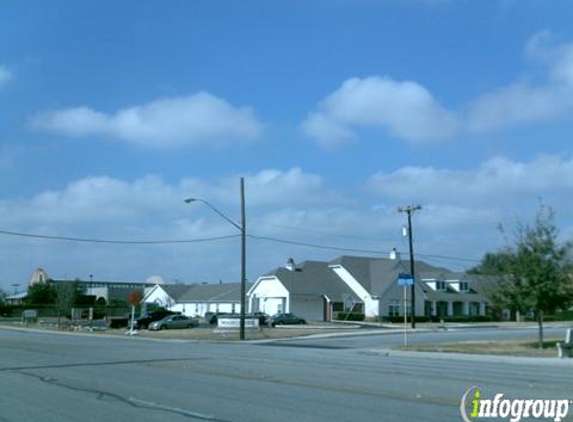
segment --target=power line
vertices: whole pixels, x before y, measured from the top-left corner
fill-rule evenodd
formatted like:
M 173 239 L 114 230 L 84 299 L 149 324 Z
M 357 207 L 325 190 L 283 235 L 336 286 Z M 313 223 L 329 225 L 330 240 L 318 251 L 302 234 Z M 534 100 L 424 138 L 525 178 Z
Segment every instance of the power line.
M 435 259 L 451 260 L 456 261 L 461 261 L 468 262 L 477 263 L 481 262 L 481 259 L 464 258 L 460 257 L 447 256 L 441 255 L 427 254 L 417 253 L 416 255 L 421 257 Z
M 12 236 L 44 240 L 50 240 L 87 243 L 110 244 L 152 245 L 171 244 L 185 244 L 209 242 L 236 238 L 241 235 L 231 235 L 191 239 L 171 240 L 151 240 L 147 241 L 114 239 L 103 239 L 45 235 L 4 230 L 0 230 L 0 235 Z M 266 241 L 318 249 L 381 255 L 387 254 L 388 252 L 379 250 L 332 246 L 291 240 L 268 236 L 248 235 L 246 236 L 254 240 Z M 430 254 L 417 253 L 421 258 L 477 263 L 481 262 L 481 260 L 460 257 Z M 399 252 L 404 255 L 408 255 L 408 252 Z
M 375 250 L 371 250 L 352 248 L 329 246 L 309 243 L 289 240 L 272 237 L 264 236 L 248 235 L 248 237 L 256 240 L 260 240 L 269 241 L 300 246 L 323 249 L 352 252 L 363 253 L 382 254 L 386 254 L 387 252 Z
M 388 242 L 392 242 L 392 240 L 386 240 L 379 238 L 363 236 L 337 233 L 328 232 L 306 228 L 288 226 L 270 223 L 264 222 L 259 222 L 262 224 L 287 230 L 318 234 L 323 235 L 336 237 L 356 239 L 362 240 L 366 240 L 379 242 L 383 241 Z
M 195 243 L 215 241 L 229 239 L 238 237 L 240 235 L 231 235 L 212 237 L 191 239 L 173 240 L 152 240 L 148 241 L 128 240 L 106 239 L 83 238 L 77 237 L 55 236 L 17 232 L 4 230 L 0 230 L 0 234 L 12 236 L 48 240 L 52 240 L 76 242 L 113 244 L 125 244 L 146 245 L 169 244 Z

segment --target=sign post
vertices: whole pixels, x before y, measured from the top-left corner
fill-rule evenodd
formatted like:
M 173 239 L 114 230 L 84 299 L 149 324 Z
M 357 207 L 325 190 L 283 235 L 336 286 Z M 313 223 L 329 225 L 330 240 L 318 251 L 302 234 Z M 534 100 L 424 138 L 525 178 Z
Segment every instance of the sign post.
M 130 294 L 128 298 L 129 303 L 131 303 L 131 317 L 129 323 L 130 328 L 127 334 L 131 336 L 135 334 L 136 333 L 134 325 L 135 325 L 135 308 L 137 304 L 139 304 L 142 299 L 142 296 L 140 292 L 136 290 L 135 290 L 130 293 Z
M 407 325 L 408 327 L 407 318 L 407 287 L 411 285 L 413 289 L 414 280 L 412 275 L 404 273 L 400 273 L 397 280 L 399 285 L 403 286 L 403 291 L 404 295 L 403 302 L 404 326 L 404 347 L 408 347 L 407 336 Z M 414 318 L 414 315 L 411 317 Z

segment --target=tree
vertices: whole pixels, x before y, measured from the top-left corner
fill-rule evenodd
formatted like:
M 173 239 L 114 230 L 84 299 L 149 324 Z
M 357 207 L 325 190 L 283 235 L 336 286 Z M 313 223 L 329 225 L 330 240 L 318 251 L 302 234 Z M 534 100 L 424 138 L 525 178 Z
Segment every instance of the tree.
M 56 293 L 56 298 L 55 302 L 56 308 L 58 315 L 58 321 L 61 315 L 69 315 L 72 308 L 76 302 L 83 292 L 82 287 L 81 289 L 80 280 L 76 280 L 72 282 L 60 282 L 56 283 L 55 289 Z
M 53 305 L 56 300 L 56 291 L 54 285 L 51 283 L 39 283 L 29 286 L 28 290 L 28 294 L 26 299 L 26 303 L 32 305 Z
M 542 205 L 537 213 L 533 226 L 519 222 L 515 231 L 515 238 L 513 244 L 498 252 L 486 254 L 480 265 L 471 270 L 483 274 L 499 274 L 499 281 L 489 294 L 494 303 L 511 310 L 523 312 L 533 312 L 539 328 L 539 347 L 543 346 L 543 324 L 544 314 L 550 314 L 559 309 L 564 309 L 573 303 L 573 288 L 571 258 L 572 243 L 568 242 L 560 244 L 557 239 L 559 234 L 554 221 L 555 211 Z

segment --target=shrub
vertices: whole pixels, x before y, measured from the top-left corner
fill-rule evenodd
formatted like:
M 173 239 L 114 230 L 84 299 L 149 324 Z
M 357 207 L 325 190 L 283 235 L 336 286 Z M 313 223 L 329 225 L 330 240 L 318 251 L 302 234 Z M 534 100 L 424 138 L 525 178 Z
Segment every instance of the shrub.
M 336 320 L 345 321 L 364 321 L 365 319 L 365 314 L 361 313 L 351 312 L 336 312 L 334 316 L 335 321 Z
M 555 320 L 558 321 L 573 321 L 573 310 L 569 310 L 567 311 L 556 312 L 555 314 Z

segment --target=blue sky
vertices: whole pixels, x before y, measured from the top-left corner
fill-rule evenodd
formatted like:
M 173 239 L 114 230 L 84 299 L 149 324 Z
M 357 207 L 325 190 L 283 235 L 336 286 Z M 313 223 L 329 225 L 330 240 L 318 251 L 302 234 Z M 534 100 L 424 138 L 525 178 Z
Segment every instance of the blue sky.
M 0 0 L 0 179 L 0 230 L 44 235 L 110 240 L 191 240 L 235 234 L 233 227 L 199 204 L 185 205 L 182 198 L 200 196 L 232 217 L 238 216 L 239 177 L 245 176 L 249 233 L 302 243 L 367 251 L 379 257 L 394 247 L 406 252 L 408 243 L 400 235 L 406 217 L 395 210 L 401 205 L 420 204 L 424 208 L 415 215 L 415 248 L 421 259 L 459 271 L 472 265 L 486 252 L 502 247 L 506 241 L 497 229 L 498 222 L 510 227 L 517 221 L 531 221 L 540 201 L 555 208 L 563 240 L 572 236 L 573 159 L 570 142 L 573 129 L 573 9 L 568 1 L 455 0 L 165 1 L 18 1 Z M 167 281 L 238 281 L 238 239 L 159 245 L 110 244 L 33 239 L 2 235 L 0 239 L 0 286 L 9 291 L 15 282 L 24 286 L 35 267 L 43 267 L 53 276 L 140 281 L 157 274 Z M 332 259 L 345 252 L 250 238 L 248 276 L 251 281 L 294 256 L 295 260 Z

